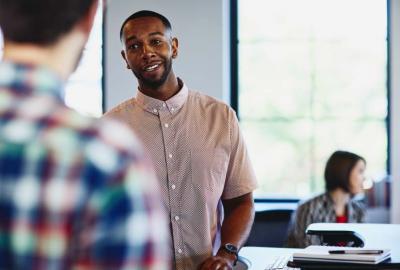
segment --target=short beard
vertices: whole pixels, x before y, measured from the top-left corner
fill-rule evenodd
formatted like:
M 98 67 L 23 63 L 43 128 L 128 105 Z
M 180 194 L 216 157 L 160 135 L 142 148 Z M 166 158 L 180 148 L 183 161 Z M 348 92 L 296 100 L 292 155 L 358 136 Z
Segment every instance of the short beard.
M 168 61 L 166 64 L 165 69 L 160 79 L 156 80 L 153 80 L 145 78 L 139 73 L 134 71 L 133 72 L 137 79 L 142 82 L 142 84 L 149 88 L 154 89 L 156 89 L 163 85 L 167 79 L 172 69 L 172 61 Z

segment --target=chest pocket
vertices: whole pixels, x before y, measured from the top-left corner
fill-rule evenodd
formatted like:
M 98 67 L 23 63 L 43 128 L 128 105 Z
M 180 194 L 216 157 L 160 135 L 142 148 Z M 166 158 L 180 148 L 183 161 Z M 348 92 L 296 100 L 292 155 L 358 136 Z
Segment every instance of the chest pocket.
M 198 189 L 203 190 L 217 191 L 222 192 L 225 182 L 229 157 L 225 150 L 219 148 L 215 149 L 203 148 L 195 148 L 191 150 L 191 157 L 192 179 L 193 186 Z

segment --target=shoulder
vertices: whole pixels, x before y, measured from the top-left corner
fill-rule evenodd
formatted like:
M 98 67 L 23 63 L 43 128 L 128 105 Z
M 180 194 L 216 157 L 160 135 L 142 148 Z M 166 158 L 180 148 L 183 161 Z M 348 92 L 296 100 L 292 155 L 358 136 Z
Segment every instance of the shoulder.
M 298 209 L 300 211 L 307 211 L 311 209 L 315 209 L 316 207 L 320 207 L 325 204 L 326 204 L 327 200 L 327 196 L 326 193 L 325 193 L 318 195 L 304 201 L 299 204 Z
M 210 96 L 194 90 L 189 90 L 189 98 L 191 102 L 194 102 L 204 107 L 209 107 L 223 111 L 229 112 L 227 111 L 232 110 L 227 104 L 222 101 Z
M 113 116 L 118 115 L 128 110 L 130 110 L 134 108 L 136 103 L 136 98 L 133 97 L 120 103 L 105 113 L 104 116 Z
M 366 206 L 365 205 L 363 202 L 356 200 L 351 200 L 350 203 L 351 206 L 355 211 L 364 213 L 365 211 Z
M 189 95 L 188 99 L 191 104 L 189 105 L 194 105 L 199 110 L 206 114 L 210 114 L 214 117 L 223 117 L 230 121 L 232 118 L 236 118 L 235 111 L 228 105 L 224 102 L 218 99 L 194 90 L 189 90 Z
M 130 160 L 136 160 L 142 153 L 142 149 L 138 140 L 131 130 L 124 124 L 116 120 L 105 118 L 96 119 L 82 115 L 68 108 L 61 108 L 59 113 L 65 116 L 57 126 L 57 134 L 67 134 L 75 140 L 69 147 L 70 150 L 74 149 L 75 153 L 79 155 L 87 163 L 106 173 L 112 173 L 121 169 Z

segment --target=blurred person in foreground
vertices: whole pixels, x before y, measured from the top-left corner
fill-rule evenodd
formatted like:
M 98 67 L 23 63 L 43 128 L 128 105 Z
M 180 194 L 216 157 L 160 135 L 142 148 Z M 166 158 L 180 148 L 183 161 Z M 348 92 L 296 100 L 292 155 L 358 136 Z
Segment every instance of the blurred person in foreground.
M 149 152 L 154 164 L 161 187 L 165 211 L 169 215 L 172 239 L 171 248 L 176 269 L 232 269 L 238 257 L 238 250 L 246 241 L 254 219 L 254 208 L 252 192 L 256 187 L 256 181 L 243 138 L 241 134 L 235 112 L 225 104 L 213 98 L 192 90 L 179 78 L 175 74 L 172 66 L 173 62 L 178 56 L 178 39 L 172 36 L 170 21 L 159 13 L 144 10 L 134 13 L 122 23 L 120 34 L 123 49 L 121 53 L 127 67 L 137 78 L 139 87 L 136 96 L 120 104 L 107 113 L 107 117 L 114 117 L 126 122 L 135 130 Z
M 160 208 L 158 188 L 154 173 L 146 160 L 136 138 L 127 127 L 110 120 L 97 120 L 82 116 L 64 105 L 62 94 L 65 82 L 77 66 L 90 33 L 98 5 L 97 0 L 0 0 L 0 25 L 4 34 L 4 62 L 0 63 L 0 270 L 31 269 L 45 270 L 70 269 L 82 270 L 93 269 L 168 269 L 169 262 L 167 225 Z
M 363 192 L 363 183 L 365 179 L 366 162 L 364 158 L 353 153 L 345 151 L 336 151 L 330 157 L 327 162 L 324 175 L 325 179 L 326 192 L 307 201 L 299 205 L 296 212 L 294 213 L 287 243 L 287 247 L 303 248 L 312 245 L 321 245 L 319 237 L 306 235 L 305 231 L 310 224 L 315 223 L 360 223 L 364 222 L 365 216 L 365 209 L 362 203 L 353 199 L 354 196 Z

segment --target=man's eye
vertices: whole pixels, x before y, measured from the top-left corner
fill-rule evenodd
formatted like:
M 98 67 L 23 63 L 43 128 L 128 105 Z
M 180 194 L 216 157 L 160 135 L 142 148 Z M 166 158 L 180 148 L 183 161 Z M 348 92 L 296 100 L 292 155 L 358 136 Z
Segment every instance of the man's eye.
M 128 49 L 134 49 L 134 50 L 139 48 L 139 45 L 137 44 L 132 44 L 128 46 Z
M 160 40 L 154 40 L 151 42 L 155 45 L 159 45 L 163 42 Z

